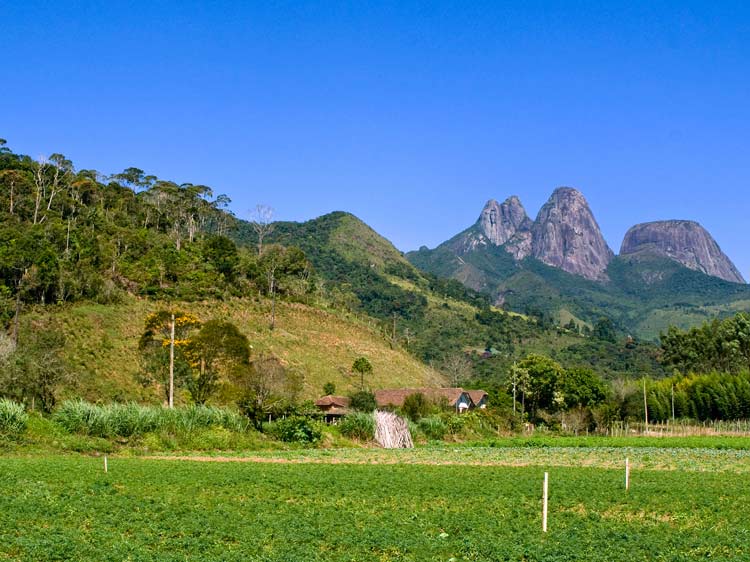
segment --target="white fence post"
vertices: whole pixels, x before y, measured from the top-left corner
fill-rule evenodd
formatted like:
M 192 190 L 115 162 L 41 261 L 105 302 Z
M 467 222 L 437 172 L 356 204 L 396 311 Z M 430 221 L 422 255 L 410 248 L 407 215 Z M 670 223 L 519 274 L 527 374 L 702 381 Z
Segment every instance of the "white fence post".
M 629 490 L 630 482 L 630 471 L 629 458 L 626 458 L 625 463 L 625 487 L 626 491 Z
M 548 472 L 544 472 L 543 498 L 543 532 L 546 533 L 548 525 L 548 502 L 549 480 Z

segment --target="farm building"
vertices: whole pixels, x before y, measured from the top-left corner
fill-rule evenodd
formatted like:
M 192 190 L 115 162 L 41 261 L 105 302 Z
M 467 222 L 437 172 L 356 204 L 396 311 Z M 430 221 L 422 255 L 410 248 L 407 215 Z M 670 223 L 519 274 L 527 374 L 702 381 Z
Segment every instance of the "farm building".
M 487 403 L 488 395 L 485 391 L 481 390 L 470 390 L 466 391 L 469 395 L 473 403 L 475 408 L 484 409 L 487 407 Z
M 379 408 L 395 407 L 402 407 L 407 396 L 420 393 L 424 395 L 427 399 L 435 403 L 443 403 L 447 406 L 459 412 L 463 412 L 477 407 L 469 392 L 459 388 L 407 388 L 405 389 L 399 389 L 381 390 L 375 391 L 375 396 L 376 402 Z M 480 393 L 486 405 L 486 393 L 483 391 L 471 391 Z
M 349 413 L 350 399 L 347 397 L 341 396 L 327 395 L 316 401 L 315 404 L 324 414 L 326 423 L 336 423 L 340 418 Z

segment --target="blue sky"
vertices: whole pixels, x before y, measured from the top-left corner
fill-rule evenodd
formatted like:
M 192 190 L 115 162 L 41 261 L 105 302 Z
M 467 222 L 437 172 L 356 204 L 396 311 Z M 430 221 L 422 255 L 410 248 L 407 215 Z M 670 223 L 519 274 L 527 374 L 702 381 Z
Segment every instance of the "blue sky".
M 0 31 L 4 79 L 0 87 L 0 133 L 14 150 L 34 156 L 61 151 L 79 166 L 112 173 L 134 165 L 165 179 L 206 184 L 234 199 L 233 210 L 242 218 L 257 202 L 273 206 L 280 220 L 305 220 L 333 210 L 351 210 L 404 250 L 436 245 L 474 222 L 486 200 L 518 194 L 532 217 L 557 185 L 576 186 L 586 195 L 610 245 L 617 251 L 626 229 L 637 222 L 673 218 L 696 219 L 709 229 L 746 277 L 750 277 L 750 251 L 746 229 L 750 206 L 750 2 L 419 2 L 48 2 L 0 0 Z

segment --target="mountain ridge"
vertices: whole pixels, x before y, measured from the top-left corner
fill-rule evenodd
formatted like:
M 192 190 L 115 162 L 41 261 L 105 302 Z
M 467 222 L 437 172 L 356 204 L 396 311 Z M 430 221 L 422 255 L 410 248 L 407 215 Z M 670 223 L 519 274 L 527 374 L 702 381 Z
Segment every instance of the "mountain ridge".
M 675 222 L 697 225 L 690 229 L 693 237 L 664 234 L 658 240 L 666 249 L 683 240 L 697 240 L 700 251 L 671 252 L 646 245 L 635 247 L 632 253 L 617 255 L 609 248 L 583 195 L 571 188 L 558 188 L 532 223 L 496 239 L 504 244 L 494 245 L 485 231 L 496 201 L 489 200 L 475 224 L 433 249 L 424 247 L 405 255 L 419 269 L 439 276 L 455 279 L 475 290 L 489 294 L 494 304 L 516 311 L 536 315 L 550 315 L 563 325 L 572 317 L 590 325 L 604 315 L 615 321 L 619 329 L 647 339 L 655 339 L 671 322 L 685 329 L 700 323 L 710 316 L 727 314 L 750 307 L 750 288 L 707 231 L 695 223 L 684 221 Z M 513 202 L 522 208 L 519 197 L 513 196 Z
M 473 225 L 437 246 L 434 250 L 448 247 L 460 256 L 491 245 L 501 247 L 518 262 L 531 256 L 544 263 L 591 280 L 607 282 L 606 270 L 609 263 L 616 255 L 609 246 L 584 196 L 579 190 L 569 187 L 557 187 L 539 211 L 534 222 L 529 218 L 519 197 L 513 194 L 501 204 L 495 199 L 490 199 Z M 696 221 L 673 219 L 636 224 L 627 231 L 622 243 L 619 255 L 636 253 L 645 250 L 678 262 L 691 269 L 732 282 L 745 283 L 744 278 L 729 257 L 724 254 L 709 232 Z M 407 252 L 407 257 L 430 249 L 423 246 L 417 251 Z M 641 240 L 635 240 L 641 233 Z

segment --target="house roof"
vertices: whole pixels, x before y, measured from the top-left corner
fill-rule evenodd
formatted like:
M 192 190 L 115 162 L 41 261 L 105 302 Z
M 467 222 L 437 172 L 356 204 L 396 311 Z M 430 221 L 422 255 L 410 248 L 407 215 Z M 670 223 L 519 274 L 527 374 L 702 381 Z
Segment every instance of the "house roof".
M 342 416 L 350 413 L 350 409 L 348 408 L 334 406 L 324 412 L 327 415 L 337 415 Z
M 319 407 L 325 407 L 330 406 L 344 408 L 348 407 L 350 404 L 350 398 L 343 396 L 328 395 L 318 399 L 314 404 Z
M 375 391 L 375 398 L 378 406 L 384 407 L 390 405 L 399 407 L 403 405 L 405 398 L 410 395 L 420 393 L 430 400 L 435 402 L 447 400 L 449 406 L 454 406 L 460 399 L 464 392 L 462 388 L 404 388 L 402 389 L 395 389 L 379 390 Z
M 467 394 L 471 397 L 472 401 L 475 405 L 478 405 L 480 401 L 488 396 L 487 392 L 480 390 L 466 390 Z

